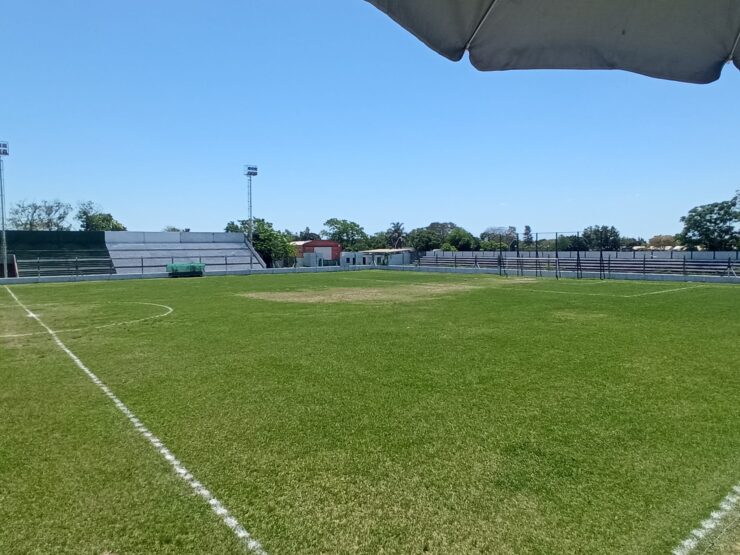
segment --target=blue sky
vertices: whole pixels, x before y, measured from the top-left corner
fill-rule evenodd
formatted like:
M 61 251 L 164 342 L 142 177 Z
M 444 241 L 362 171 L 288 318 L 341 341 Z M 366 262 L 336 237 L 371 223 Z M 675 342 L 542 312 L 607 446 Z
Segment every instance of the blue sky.
M 740 127 L 740 73 L 728 65 L 718 83 L 700 86 L 652 79 L 623 72 L 534 71 L 479 73 L 465 60 L 457 64 L 438 56 L 365 1 L 183 0 L 28 0 L 3 3 L 0 25 L 0 138 L 10 142 L 11 155 L 5 162 L 8 201 L 57 198 L 70 202 L 92 199 L 133 230 L 160 230 L 166 225 L 213 231 L 246 214 L 246 181 L 241 172 L 243 163 L 258 163 L 261 172 L 255 181 L 255 215 L 272 221 L 280 229 L 320 228 L 328 217 L 354 219 L 371 232 L 386 228 L 391 221 L 403 221 L 408 229 L 437 221 L 453 221 L 477 233 L 489 226 L 530 224 L 534 230 L 577 230 L 591 224 L 616 225 L 624 234 L 646 236 L 680 231 L 679 217 L 695 205 L 728 199 L 740 185 L 738 134 Z

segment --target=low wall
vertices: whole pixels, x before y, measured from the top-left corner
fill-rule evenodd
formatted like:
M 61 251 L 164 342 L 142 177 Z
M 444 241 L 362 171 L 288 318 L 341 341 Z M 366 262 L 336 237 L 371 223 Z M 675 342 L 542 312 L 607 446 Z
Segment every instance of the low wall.
M 105 232 L 105 242 L 117 244 L 124 243 L 136 243 L 140 244 L 151 243 L 245 243 L 245 237 L 243 233 L 214 232 L 146 232 L 124 231 L 116 231 L 112 232 Z

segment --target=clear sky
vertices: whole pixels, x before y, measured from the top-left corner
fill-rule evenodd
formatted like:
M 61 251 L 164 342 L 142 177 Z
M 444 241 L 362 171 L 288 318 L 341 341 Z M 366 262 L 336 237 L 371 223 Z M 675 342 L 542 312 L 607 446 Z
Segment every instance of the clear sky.
M 740 72 L 728 65 L 718 83 L 701 86 L 652 79 L 623 72 L 532 71 L 479 73 L 465 60 L 454 64 L 433 52 L 363 0 L 199 0 L 5 0 L 0 11 L 0 139 L 10 141 L 11 156 L 5 160 L 8 201 L 58 198 L 72 203 L 92 199 L 133 230 L 161 230 L 166 224 L 206 231 L 221 229 L 229 219 L 246 218 L 246 179 L 241 175 L 244 162 L 260 165 L 254 193 L 255 215 L 272 221 L 279 228 L 319 230 L 328 217 L 354 219 L 372 233 L 400 220 L 409 229 L 437 221 L 453 221 L 477 234 L 488 226 L 531 224 L 533 230 L 577 230 L 592 224 L 614 225 L 629 236 L 679 232 L 679 218 L 695 205 L 729 199 L 740 184 Z

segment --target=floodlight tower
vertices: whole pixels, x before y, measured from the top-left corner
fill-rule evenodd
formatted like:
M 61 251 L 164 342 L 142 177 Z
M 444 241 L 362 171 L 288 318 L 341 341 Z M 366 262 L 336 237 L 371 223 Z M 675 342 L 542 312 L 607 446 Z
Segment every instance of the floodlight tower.
M 244 166 L 244 175 L 247 176 L 248 182 L 248 239 L 251 245 L 253 236 L 253 225 L 252 202 L 252 177 L 257 176 L 258 174 L 258 169 L 256 165 L 248 165 L 250 164 Z
M 3 157 L 8 156 L 9 152 L 8 143 L 0 140 L 0 221 L 1 233 L 0 262 L 2 265 L 2 278 L 8 278 L 7 249 L 5 212 L 5 195 L 3 173 Z

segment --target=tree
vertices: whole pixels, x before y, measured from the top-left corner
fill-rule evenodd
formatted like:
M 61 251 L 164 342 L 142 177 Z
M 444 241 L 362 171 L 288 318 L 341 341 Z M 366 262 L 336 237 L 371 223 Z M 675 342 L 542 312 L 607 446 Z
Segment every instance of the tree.
M 620 237 L 620 244 L 623 249 L 631 249 L 637 246 L 645 246 L 647 243 L 643 238 L 638 236 L 637 238 L 631 237 Z M 672 236 L 665 236 L 668 237 L 674 237 Z
M 297 240 L 304 241 L 317 240 L 321 239 L 320 235 L 311 231 L 309 227 L 307 227 L 295 236 Z
M 338 242 L 346 250 L 351 251 L 355 251 L 362 247 L 360 243 L 367 241 L 368 237 L 363 228 L 357 223 L 343 219 L 331 218 L 324 223 L 326 229 L 322 230 L 321 235 L 327 239 Z
M 261 218 L 254 219 L 253 238 L 252 244 L 268 266 L 272 267 L 288 265 L 292 265 L 295 261 L 296 252 L 294 247 L 291 243 L 292 237 L 285 234 L 274 229 L 272 224 Z M 248 221 L 244 221 L 245 229 L 248 229 Z
M 417 228 L 408 233 L 406 241 L 408 245 L 420 252 L 427 252 L 435 249 L 439 249 L 443 246 L 438 234 L 426 227 L 424 228 Z
M 291 244 L 292 236 L 286 233 L 274 229 L 273 224 L 261 218 L 254 218 L 253 223 L 253 236 L 252 245 L 262 258 L 268 267 L 277 267 L 294 264 L 296 254 L 294 246 Z M 246 233 L 249 228 L 249 220 L 238 220 L 237 222 L 229 221 L 225 227 L 226 232 Z
M 405 243 L 406 235 L 404 228 L 404 224 L 400 222 L 392 222 L 385 233 L 387 245 L 390 248 L 397 248 Z
M 168 232 L 189 232 L 192 230 L 189 228 L 179 228 L 175 226 L 167 225 L 163 230 L 163 231 Z
M 525 225 L 524 227 L 522 244 L 526 248 L 531 247 L 534 243 L 534 241 L 530 225 Z
M 588 250 L 589 246 L 582 236 L 576 235 L 571 235 L 567 236 L 561 236 L 564 241 L 564 247 L 560 250 L 579 251 L 584 251 Z M 559 240 L 559 247 L 561 244 Z
M 501 242 L 509 244 L 517 240 L 517 232 L 516 227 L 512 226 L 504 227 L 501 226 L 497 227 L 487 227 L 480 235 L 480 239 L 483 240 L 495 242 Z
M 480 238 L 481 242 L 480 247 L 484 250 L 510 250 L 516 248 L 517 234 L 516 227 L 512 226 L 506 227 L 489 227 L 480 234 Z
M 32 202 L 22 201 L 18 202 L 10 209 L 9 216 L 9 226 L 17 230 L 30 231 L 65 231 L 69 230 L 71 226 L 67 223 L 67 219 L 72 210 L 71 205 L 55 199 L 51 201 Z
M 581 235 L 584 242 L 589 250 L 619 250 L 620 246 L 620 235 L 618 230 L 613 226 L 590 226 L 584 229 Z
M 387 236 L 386 232 L 381 231 L 374 234 L 365 238 L 366 239 L 358 240 L 355 244 L 355 250 L 359 250 L 380 249 L 387 247 Z
M 415 229 L 408 233 L 405 240 L 406 244 L 421 252 L 425 252 L 437 249 L 441 249 L 451 231 L 459 227 L 451 222 L 431 222 L 428 226 Z
M 427 229 L 436 234 L 440 240 L 440 244 L 445 242 L 447 239 L 447 237 L 452 230 L 458 227 L 455 223 L 451 222 L 431 222 L 427 227 Z
M 110 213 L 104 213 L 101 208 L 96 205 L 91 201 L 79 203 L 75 218 L 80 224 L 80 231 L 125 231 L 126 227 L 118 221 L 114 219 Z
M 692 208 L 686 216 L 681 217 L 680 221 L 685 225 L 679 236 L 681 243 L 691 247 L 702 247 L 708 250 L 730 250 L 740 248 L 740 191 L 737 191 L 734 197 L 727 201 L 713 203 Z
M 648 242 L 649 246 L 656 248 L 672 247 L 677 245 L 676 237 L 673 235 L 654 235 Z
M 455 248 L 455 250 L 462 251 L 471 251 L 478 250 L 479 248 L 478 240 L 468 231 L 460 227 L 456 227 L 448 234 L 445 242 Z

